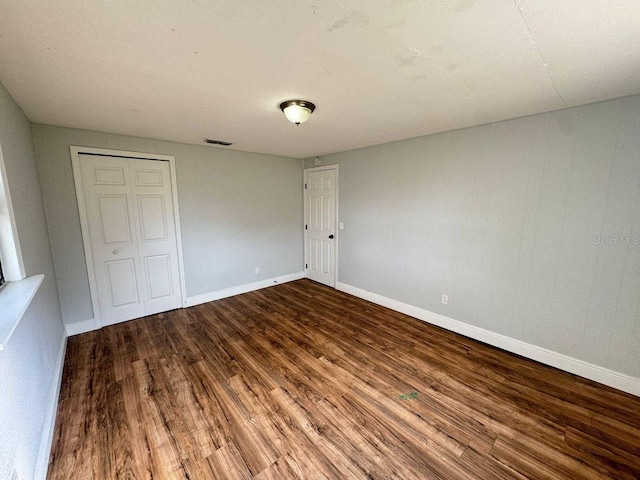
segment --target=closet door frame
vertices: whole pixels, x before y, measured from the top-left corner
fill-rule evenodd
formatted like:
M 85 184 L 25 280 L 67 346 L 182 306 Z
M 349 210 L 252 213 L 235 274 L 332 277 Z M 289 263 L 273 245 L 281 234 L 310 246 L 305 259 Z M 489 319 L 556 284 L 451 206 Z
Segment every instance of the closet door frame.
M 85 257 L 85 262 L 87 269 L 92 307 L 97 329 L 103 327 L 99 303 L 98 291 L 93 263 L 93 254 L 91 246 L 89 231 L 89 225 L 85 203 L 80 166 L 80 154 L 98 155 L 136 159 L 167 161 L 169 165 L 176 237 L 179 274 L 179 280 L 181 292 L 182 307 L 186 307 L 186 290 L 183 249 L 180 221 L 178 197 L 174 156 L 98 148 L 78 146 L 71 145 L 70 149 L 77 201 L 79 212 Z

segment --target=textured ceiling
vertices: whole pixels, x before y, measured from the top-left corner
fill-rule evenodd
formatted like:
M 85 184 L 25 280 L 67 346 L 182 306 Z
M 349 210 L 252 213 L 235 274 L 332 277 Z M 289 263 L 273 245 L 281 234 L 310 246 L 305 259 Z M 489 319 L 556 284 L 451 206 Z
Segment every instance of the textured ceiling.
M 5 0 L 0 3 L 0 79 L 33 122 L 199 144 L 207 137 L 234 142 L 233 149 L 298 157 L 318 155 L 640 93 L 640 5 L 637 0 L 319 0 L 169 1 Z M 318 108 L 307 123 L 297 127 L 287 121 L 278 108 L 281 101 L 296 98 L 312 100 Z

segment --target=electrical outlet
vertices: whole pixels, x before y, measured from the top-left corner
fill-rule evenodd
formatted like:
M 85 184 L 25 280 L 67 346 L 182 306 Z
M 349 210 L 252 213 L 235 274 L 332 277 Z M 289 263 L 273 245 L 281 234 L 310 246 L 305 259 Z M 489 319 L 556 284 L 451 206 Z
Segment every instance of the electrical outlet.
M 256 266 L 254 272 L 257 276 L 260 272 L 260 267 L 257 266 L 257 268 Z
M 339 230 L 344 230 L 344 224 L 343 222 L 339 222 Z
M 443 293 L 441 303 L 445 305 L 449 304 L 448 303 L 448 295 L 444 295 Z

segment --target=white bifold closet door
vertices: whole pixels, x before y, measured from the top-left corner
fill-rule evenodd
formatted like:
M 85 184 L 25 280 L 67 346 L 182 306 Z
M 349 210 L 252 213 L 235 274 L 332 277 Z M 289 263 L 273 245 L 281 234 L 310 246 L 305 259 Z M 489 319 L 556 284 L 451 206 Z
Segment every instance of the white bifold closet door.
M 84 200 L 88 223 L 93 266 L 102 322 L 107 325 L 182 307 L 178 262 L 176 232 L 169 162 L 162 161 L 80 154 L 80 161 Z

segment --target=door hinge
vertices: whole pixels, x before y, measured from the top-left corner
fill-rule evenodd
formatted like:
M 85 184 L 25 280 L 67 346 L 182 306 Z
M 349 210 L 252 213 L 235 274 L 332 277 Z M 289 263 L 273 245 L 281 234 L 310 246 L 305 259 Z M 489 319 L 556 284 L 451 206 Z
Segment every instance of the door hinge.
M 308 228 L 308 226 L 306 223 L 305 225 L 305 230 L 309 229 Z
M 305 269 L 308 268 L 308 264 L 305 264 Z
M 307 187 L 307 183 L 304 184 L 304 188 L 306 191 Z

